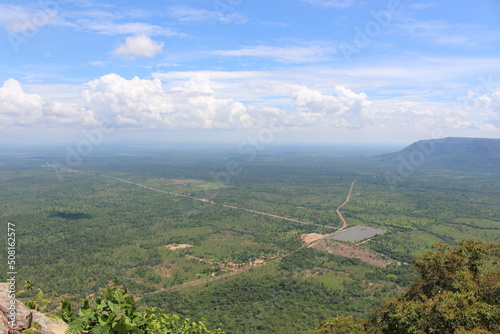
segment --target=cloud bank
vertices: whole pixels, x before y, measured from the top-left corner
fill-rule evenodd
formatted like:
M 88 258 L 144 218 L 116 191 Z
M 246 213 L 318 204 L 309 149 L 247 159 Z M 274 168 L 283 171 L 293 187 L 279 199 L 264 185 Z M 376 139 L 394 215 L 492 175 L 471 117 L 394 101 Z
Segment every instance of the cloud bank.
M 0 124 L 1 128 L 24 127 L 69 128 L 93 127 L 106 122 L 120 128 L 197 129 L 258 129 L 266 126 L 277 118 L 290 129 L 349 129 L 370 128 L 382 131 L 393 129 L 415 129 L 423 131 L 437 128 L 494 130 L 500 128 L 500 87 L 487 94 L 477 96 L 467 95 L 467 99 L 475 102 L 475 109 L 463 108 L 463 101 L 457 103 L 457 109 L 439 110 L 433 105 L 411 104 L 403 105 L 397 101 L 392 104 L 388 101 L 371 101 L 367 94 L 339 85 L 332 88 L 331 94 L 326 94 L 302 85 L 285 85 L 283 91 L 285 95 L 280 97 L 280 107 L 270 104 L 243 102 L 218 96 L 207 74 L 198 74 L 180 84 L 166 89 L 159 79 L 124 78 L 116 74 L 108 74 L 86 83 L 79 102 L 71 103 L 48 100 L 39 95 L 27 93 L 19 82 L 13 79 L 6 80 L 0 88 Z
M 156 127 L 173 128 L 193 128 L 208 129 L 237 128 L 246 126 L 248 118 L 247 109 L 243 104 L 227 99 L 218 99 L 210 86 L 207 76 L 198 76 L 187 82 L 184 87 L 175 87 L 165 92 L 159 79 L 147 80 L 136 77 L 131 80 L 127 80 L 115 74 L 110 74 L 87 83 L 88 89 L 83 92 L 83 97 L 86 107 L 93 112 L 96 118 L 105 119 L 111 121 L 118 126 L 143 127 L 152 128 Z
M 0 128 L 41 126 L 42 127 L 92 126 L 98 124 L 90 111 L 82 107 L 75 104 L 52 101 L 46 101 L 40 95 L 26 93 L 19 82 L 13 79 L 8 79 L 0 89 Z

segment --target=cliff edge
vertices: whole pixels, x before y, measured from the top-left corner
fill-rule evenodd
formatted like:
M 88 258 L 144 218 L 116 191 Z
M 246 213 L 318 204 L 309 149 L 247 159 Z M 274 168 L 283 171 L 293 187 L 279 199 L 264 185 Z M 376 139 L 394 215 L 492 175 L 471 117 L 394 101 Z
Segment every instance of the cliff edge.
M 26 333 L 26 329 L 30 329 L 36 333 L 41 334 L 64 334 L 68 326 L 68 325 L 61 320 L 57 320 L 53 318 L 49 317 L 44 314 L 30 309 L 23 303 L 15 298 L 13 294 L 10 291 L 10 283 L 0 283 L 0 334 L 19 334 Z

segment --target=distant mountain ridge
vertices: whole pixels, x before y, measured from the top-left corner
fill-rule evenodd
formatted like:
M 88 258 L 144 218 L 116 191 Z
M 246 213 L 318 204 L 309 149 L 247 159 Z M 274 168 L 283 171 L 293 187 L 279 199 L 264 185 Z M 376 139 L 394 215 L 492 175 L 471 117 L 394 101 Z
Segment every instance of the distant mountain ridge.
M 420 140 L 410 145 L 398 152 L 382 155 L 377 157 L 379 160 L 388 161 L 392 160 L 410 164 L 414 166 L 420 166 L 439 169 L 490 172 L 500 173 L 500 139 L 473 138 L 457 137 L 446 137 L 448 138 L 425 140 Z

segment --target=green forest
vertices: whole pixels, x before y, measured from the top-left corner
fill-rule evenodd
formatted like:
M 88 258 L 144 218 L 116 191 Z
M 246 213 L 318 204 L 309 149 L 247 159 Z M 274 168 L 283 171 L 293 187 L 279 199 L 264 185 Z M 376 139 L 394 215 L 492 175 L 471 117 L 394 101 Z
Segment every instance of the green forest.
M 473 241 L 462 240 L 457 246 L 451 247 L 443 243 L 434 245 L 434 251 L 412 260 L 419 273 L 407 291 L 385 302 L 368 315 L 368 319 L 343 315 L 323 321 L 310 334 L 352 333 L 356 334 L 375 333 L 497 333 L 500 329 L 500 244 L 490 244 Z M 115 334 L 153 334 L 157 333 L 190 334 L 210 334 L 225 333 L 222 329 L 209 330 L 203 322 L 193 322 L 188 318 L 182 319 L 178 314 L 168 314 L 153 307 L 142 309 L 138 307 L 133 296 L 116 281 L 101 290 L 101 294 L 83 299 L 79 307 L 75 310 L 70 301 L 59 297 L 60 305 L 54 317 L 68 323 L 66 333 L 71 334 L 92 333 Z M 301 329 L 296 322 L 304 312 L 315 311 L 305 308 L 283 323 L 268 326 L 266 322 L 250 321 L 238 313 L 231 316 L 241 322 L 238 326 L 252 332 L 264 329 L 273 333 L 290 333 Z M 320 304 L 328 303 L 329 298 L 319 290 L 298 285 L 296 281 L 291 281 L 276 287 L 285 295 L 289 295 L 290 291 L 316 295 Z M 251 281 L 247 281 L 238 287 L 233 286 L 231 291 L 243 296 L 253 303 L 261 303 L 266 292 L 254 287 Z M 43 298 L 43 292 L 39 290 L 38 296 L 26 303 L 38 312 L 52 301 Z M 270 308 L 262 307 L 261 311 L 270 312 L 272 317 L 278 317 L 284 308 L 276 301 Z M 296 264 L 303 269 L 315 254 L 305 254 L 289 262 Z M 33 289 L 32 282 L 27 281 L 27 290 Z M 230 293 L 225 299 L 229 300 L 236 297 Z M 278 301 L 282 299 L 277 293 L 274 299 Z M 224 298 L 216 305 L 224 304 Z M 337 294 L 336 299 L 343 298 Z
M 385 298 L 397 298 L 410 287 L 421 269 L 411 259 L 425 255 L 439 241 L 454 246 L 464 239 L 500 243 L 499 177 L 496 171 L 468 171 L 420 168 L 393 187 L 387 182 L 386 173 L 397 171 L 397 163 L 364 156 L 341 156 L 328 148 L 279 148 L 261 152 L 251 161 L 233 149 L 218 149 L 142 147 L 102 147 L 83 159 L 78 166 L 67 167 L 65 150 L 2 151 L 0 155 L 0 222 L 6 232 L 8 223 L 16 225 L 16 262 L 19 281 L 32 281 L 46 293 L 55 292 L 76 306 L 82 298 L 95 293 L 115 279 L 128 288 L 139 308 L 156 307 L 196 322 L 202 321 L 210 331 L 221 328 L 227 333 L 308 333 L 321 323 L 338 316 L 368 319 Z M 388 259 L 385 266 L 376 266 L 360 260 L 305 247 L 304 236 L 311 234 L 328 235 L 343 226 L 335 210 L 345 201 L 350 185 L 356 181 L 350 202 L 341 210 L 349 226 L 360 225 L 384 229 L 387 233 L 355 246 Z M 295 220 L 287 220 L 254 212 L 261 212 Z M 33 291 L 22 296 L 28 300 L 37 293 Z M 6 281 L 6 262 L 0 268 Z

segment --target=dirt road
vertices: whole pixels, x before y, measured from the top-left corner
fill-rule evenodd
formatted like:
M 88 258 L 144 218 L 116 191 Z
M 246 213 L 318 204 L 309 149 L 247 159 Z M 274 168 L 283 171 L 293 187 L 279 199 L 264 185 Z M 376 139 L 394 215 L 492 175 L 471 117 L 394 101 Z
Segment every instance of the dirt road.
M 171 195 L 183 197 L 192 199 L 198 201 L 208 203 L 212 205 L 216 205 L 232 209 L 235 209 L 257 214 L 263 215 L 279 219 L 290 221 L 297 223 L 308 225 L 312 225 L 326 228 L 338 230 L 338 228 L 336 227 L 307 222 L 272 214 L 249 209 L 234 206 L 220 203 L 208 199 L 202 198 L 198 198 L 191 196 L 167 191 L 151 187 L 138 183 L 134 182 L 121 178 L 101 174 L 100 176 L 124 182 L 138 186 L 150 190 Z
M 56 167 L 63 169 L 68 172 L 83 174 L 99 175 L 99 176 L 112 179 L 119 181 L 124 182 L 138 186 L 149 190 L 171 195 L 181 197 L 187 198 L 202 202 L 220 206 L 232 209 L 235 209 L 257 214 L 263 215 L 275 218 L 289 221 L 301 224 L 310 225 L 326 228 L 332 229 L 339 230 L 339 228 L 325 225 L 302 221 L 273 214 L 258 211 L 234 206 L 215 202 L 209 199 L 202 198 L 198 198 L 191 196 L 159 189 L 148 186 L 135 182 L 125 179 L 111 176 L 103 174 L 99 174 L 94 172 L 85 172 L 77 170 L 72 170 Z M 344 219 L 339 210 L 341 208 L 348 202 L 354 185 L 353 181 L 348 197 L 344 203 L 337 209 L 337 213 L 343 222 L 344 226 L 344 229 L 347 225 Z M 51 165 L 47 163 L 47 165 L 53 168 L 57 168 Z
M 343 227 L 332 233 L 325 235 L 318 239 L 303 245 L 300 247 L 286 254 L 266 262 L 256 265 L 247 266 L 231 272 L 216 276 L 204 278 L 184 283 L 183 284 L 160 290 L 144 294 L 146 295 L 155 294 L 163 292 L 167 292 L 176 291 L 185 288 L 204 284 L 213 281 L 236 275 L 254 268 L 265 266 L 279 261 L 288 256 L 293 254 L 301 249 L 309 247 L 326 238 L 342 231 L 348 227 L 348 225 L 345 219 L 342 215 L 340 211 L 350 200 L 355 183 L 355 180 L 351 185 L 349 192 L 345 201 L 338 207 L 336 211 L 343 223 Z M 287 218 L 261 212 L 220 204 L 221 206 L 248 211 L 254 213 L 261 214 L 292 221 L 309 224 L 318 225 L 312 223 L 302 222 Z M 323 227 L 329 227 L 328 225 Z
M 343 230 L 347 228 L 348 226 L 348 225 L 345 219 L 340 211 L 340 209 L 344 207 L 350 200 L 353 190 L 355 183 L 355 181 L 353 181 L 350 188 L 349 192 L 346 199 L 344 203 L 339 206 L 336 210 L 337 213 L 343 224 L 342 228 L 339 230 Z
M 98 175 L 102 177 L 107 178 L 135 185 L 149 190 L 180 197 L 189 198 L 194 200 L 203 202 L 228 208 L 240 210 L 256 214 L 258 214 L 302 224 L 312 225 L 336 230 L 335 232 L 325 235 L 321 238 L 306 244 L 284 255 L 278 257 L 270 261 L 261 263 L 262 264 L 251 265 L 220 275 L 212 277 L 208 277 L 188 282 L 179 285 L 164 289 L 147 293 L 145 295 L 174 291 L 193 286 L 195 286 L 217 280 L 236 275 L 251 269 L 271 264 L 280 261 L 285 257 L 291 255 L 301 249 L 312 246 L 314 244 L 330 236 L 340 232 L 347 228 L 348 224 L 340 211 L 349 201 L 356 181 L 352 182 L 349 192 L 346 199 L 336 210 L 337 213 L 343 224 L 342 228 L 340 228 L 308 222 L 301 221 L 294 219 L 258 211 L 215 202 L 211 200 L 202 198 L 198 198 L 191 196 L 167 191 L 155 188 L 125 179 L 97 173 L 93 172 L 87 172 L 65 169 L 68 172 L 73 172 L 71 173 Z M 55 167 L 47 163 L 48 166 L 55 168 Z

